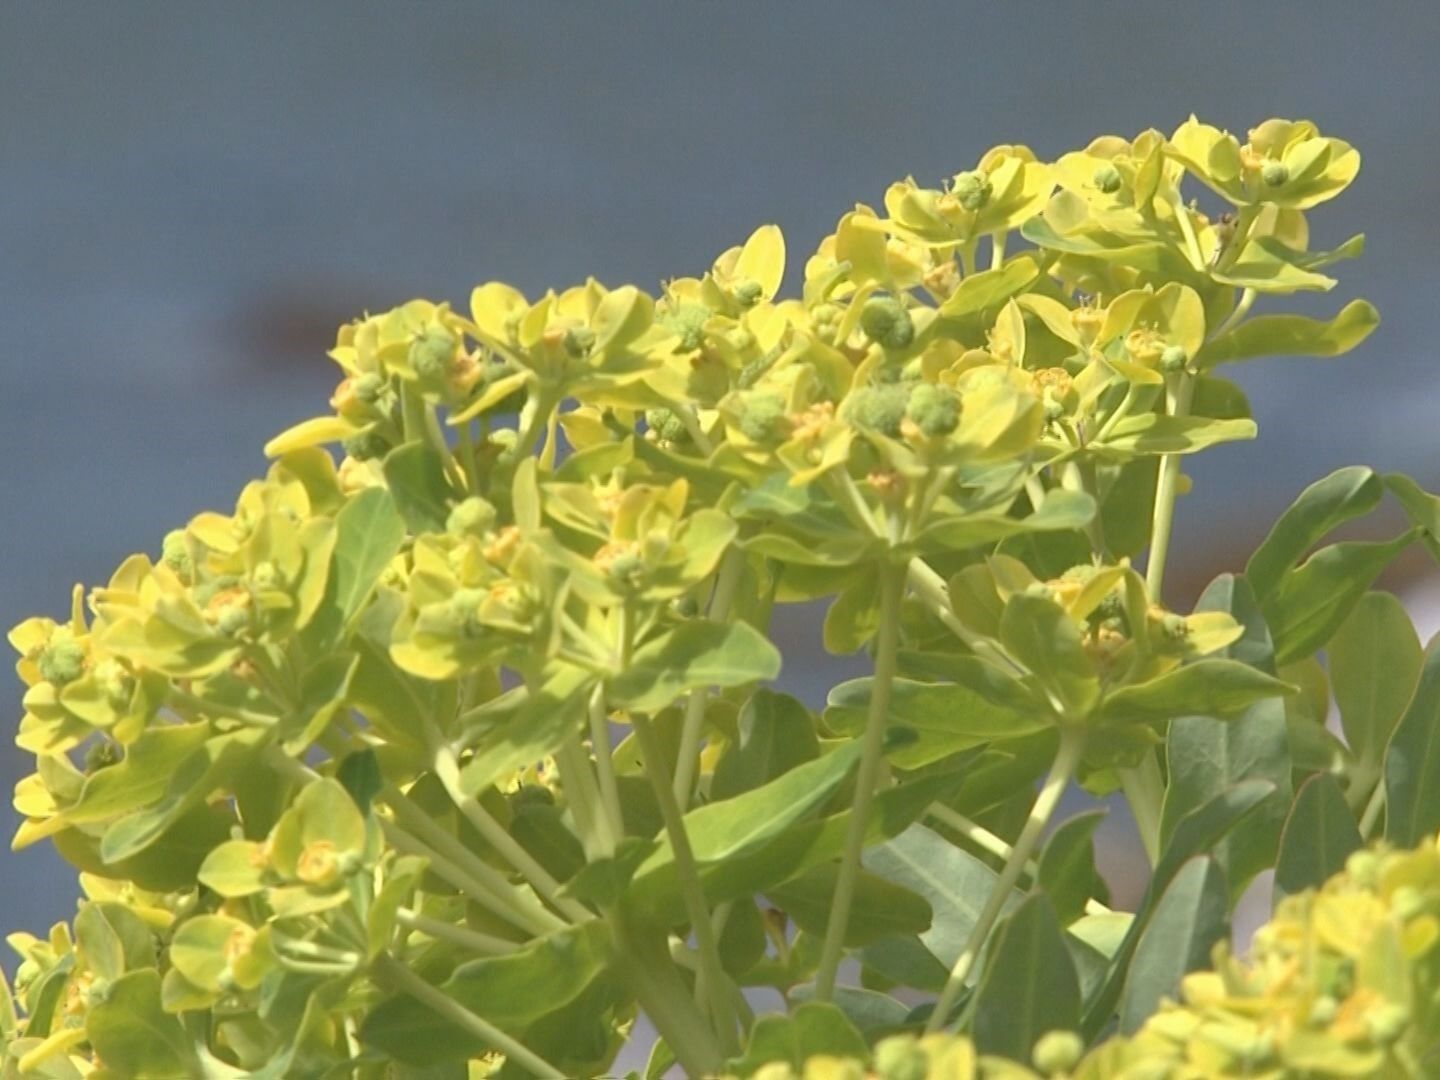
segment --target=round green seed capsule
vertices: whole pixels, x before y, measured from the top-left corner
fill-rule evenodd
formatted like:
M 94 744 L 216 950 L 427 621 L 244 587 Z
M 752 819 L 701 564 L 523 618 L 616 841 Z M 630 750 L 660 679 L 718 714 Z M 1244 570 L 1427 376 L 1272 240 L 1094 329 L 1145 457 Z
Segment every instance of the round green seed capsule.
M 353 386 L 355 397 L 363 403 L 372 405 L 377 403 L 388 385 L 387 380 L 377 373 L 367 372 L 356 379 Z
M 1117 168 L 1112 164 L 1107 163 L 1097 168 L 1092 178 L 1095 187 L 1105 194 L 1114 194 L 1122 187 L 1123 177 Z
M 1264 183 L 1270 187 L 1279 187 L 1288 182 L 1290 176 L 1288 168 L 1283 163 L 1274 161 L 1265 163 L 1261 172 Z
M 89 775 L 116 764 L 121 760 L 119 745 L 109 739 L 103 738 L 87 747 L 84 757 L 84 772 Z
M 358 461 L 366 461 L 381 458 L 390 450 L 390 443 L 376 431 L 363 431 L 343 441 L 342 446 L 348 456 Z
M 496 509 L 488 501 L 478 496 L 471 496 L 458 503 L 447 516 L 446 531 L 453 536 L 481 536 L 493 528 L 496 520 Z
M 678 336 L 680 348 L 685 351 L 690 351 L 700 348 L 704 343 L 704 326 L 712 314 L 708 307 L 696 303 L 683 303 L 678 305 L 663 318 L 662 323 L 666 329 Z
M 785 400 L 778 392 L 766 390 L 753 390 L 738 396 L 737 422 L 742 434 L 753 442 L 766 444 L 784 439 L 788 425 Z
M 1073 1031 L 1061 1030 L 1053 1030 L 1042 1036 L 1035 1044 L 1032 1055 L 1032 1060 L 1037 1070 L 1045 1075 L 1052 1075 L 1069 1071 L 1078 1063 L 1084 1052 L 1084 1043 L 1080 1036 Z
M 1157 365 L 1159 370 L 1166 373 L 1177 372 L 1184 369 L 1188 358 L 1182 346 L 1170 345 L 1165 348 L 1161 354 Z
M 966 211 L 975 212 L 983 208 L 988 202 L 992 193 L 992 186 L 988 177 L 981 173 L 971 171 L 962 173 L 955 177 L 953 192 Z
M 563 340 L 564 349 L 569 356 L 575 359 L 579 359 L 588 355 L 593 348 L 596 340 L 595 332 L 587 327 L 573 327 L 566 331 Z
M 763 289 L 759 282 L 747 279 L 737 282 L 732 290 L 735 298 L 739 304 L 745 307 L 751 307 L 760 301 L 763 297 Z
M 192 565 L 184 530 L 174 530 L 166 534 L 162 542 L 161 559 L 164 564 L 181 577 L 186 577 L 191 573 Z
M 914 336 L 914 324 L 909 311 L 894 297 L 874 297 L 867 301 L 861 310 L 860 323 L 863 330 L 870 339 L 890 350 L 904 349 L 912 343 Z
M 909 384 L 891 383 L 861 389 L 850 396 L 849 416 L 858 427 L 877 432 L 893 438 L 900 436 L 902 422 L 906 417 L 911 388 Z
M 429 327 L 412 341 L 409 348 L 408 357 L 411 368 L 421 379 L 432 380 L 445 377 L 458 346 L 457 338 L 445 327 L 437 325 Z
M 56 687 L 64 686 L 76 680 L 84 673 L 85 651 L 81 644 L 65 631 L 58 632 L 41 651 L 37 659 L 40 674 L 45 681 Z
M 876 1045 L 873 1057 L 873 1068 L 880 1080 L 926 1080 L 929 1070 L 929 1057 L 925 1049 L 911 1036 L 899 1035 L 886 1038 Z
M 916 425 L 926 437 L 947 436 L 957 428 L 961 412 L 961 402 L 959 396 L 947 387 L 929 383 L 920 383 L 911 392 L 906 409 L 906 417 Z

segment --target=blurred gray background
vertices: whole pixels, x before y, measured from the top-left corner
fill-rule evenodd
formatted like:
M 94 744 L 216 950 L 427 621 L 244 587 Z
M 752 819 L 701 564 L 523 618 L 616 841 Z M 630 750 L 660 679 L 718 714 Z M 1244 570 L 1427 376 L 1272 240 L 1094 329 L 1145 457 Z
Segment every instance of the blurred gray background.
M 0 1 L 0 621 L 7 628 L 31 613 L 64 614 L 73 582 L 101 583 L 128 552 L 157 549 L 162 534 L 204 508 L 229 509 L 242 482 L 263 471 L 262 442 L 295 420 L 323 412 L 337 374 L 324 354 L 340 321 L 420 295 L 465 302 L 474 283 L 500 277 L 532 293 L 595 275 L 611 284 L 697 273 L 762 222 L 781 223 L 790 242 L 792 286 L 805 256 L 857 199 L 878 206 L 886 184 L 908 173 L 932 185 L 1000 142 L 1025 142 L 1047 159 L 1101 134 L 1171 129 L 1191 113 L 1238 132 L 1271 115 L 1309 118 L 1360 146 L 1366 163 L 1352 190 L 1311 217 L 1317 247 L 1367 231 L 1367 257 L 1338 267 L 1338 294 L 1303 306 L 1320 312 L 1361 294 L 1378 304 L 1384 323 L 1360 351 L 1340 361 L 1283 361 L 1234 371 L 1252 395 L 1262 441 L 1208 453 L 1182 506 L 1175 556 L 1191 592 L 1215 571 L 1238 568 L 1268 521 L 1306 482 L 1346 462 L 1409 470 L 1431 490 L 1440 485 L 1434 350 L 1440 147 L 1440 11 L 1433 2 L 1381 3 L 746 3 L 485 4 L 310 2 L 66 4 Z M 39 932 L 73 911 L 74 876 L 43 846 L 16 855 L 0 849 L 0 925 Z M 814 621 L 785 619 L 791 686 L 813 700 L 854 662 L 816 656 Z M 0 783 L 7 791 L 30 767 L 3 738 Z M 19 720 L 20 683 L 12 678 L 0 699 L 7 730 Z M 1124 870 L 1128 832 L 1117 821 L 1108 865 Z

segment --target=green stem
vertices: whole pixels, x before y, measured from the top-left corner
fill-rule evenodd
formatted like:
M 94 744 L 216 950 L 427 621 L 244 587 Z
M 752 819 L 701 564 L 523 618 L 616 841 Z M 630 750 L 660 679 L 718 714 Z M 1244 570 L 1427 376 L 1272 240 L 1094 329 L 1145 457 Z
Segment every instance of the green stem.
M 965 625 L 953 611 L 946 581 L 919 556 L 911 560 L 908 569 L 908 584 L 938 619 L 967 647 L 978 657 L 994 662 L 1022 677 L 1030 673 L 999 647 Z
M 1161 457 L 1156 491 L 1150 551 L 1147 561 L 1146 578 L 1147 592 L 1152 603 L 1160 603 L 1167 557 L 1171 538 L 1180 465 L 1180 455 L 1172 453 Z M 1188 415 L 1194 391 L 1194 380 L 1186 371 L 1167 376 L 1167 412 L 1176 418 Z
M 478 801 L 463 790 L 458 761 L 434 724 L 428 721 L 426 725 L 433 749 L 432 769 L 453 803 L 487 843 L 532 885 L 539 894 L 557 910 L 572 921 L 585 921 L 592 917 L 591 912 L 573 898 L 562 896 L 560 883 L 521 845 L 506 830 Z
M 720 1071 L 724 1054 L 704 1019 L 687 993 L 677 971 L 662 950 L 646 948 L 625 923 L 622 913 L 611 912 L 609 922 L 614 940 L 616 964 L 623 979 L 687 1075 L 694 1077 L 712 1076 Z
M 699 871 L 665 761 L 663 747 L 649 719 L 640 712 L 632 715 L 632 725 L 640 745 L 645 771 L 651 780 L 674 856 L 676 874 L 697 946 L 702 982 L 697 984 L 697 990 L 708 989 L 709 1006 L 724 1049 L 728 1052 L 738 1051 L 733 1010 L 723 992 L 724 974 L 719 957 L 718 943 L 700 879 Z
M 854 897 L 873 799 L 884 772 L 883 750 L 892 688 L 896 672 L 901 601 L 905 588 L 906 566 L 885 564 L 879 572 L 880 612 L 871 693 L 849 825 L 816 976 L 815 1000 L 825 1002 L 832 999 Z
M 1368 843 L 1386 805 L 1386 789 L 1383 780 L 1377 783 L 1364 811 L 1359 823 L 1359 830 L 1362 837 Z
M 410 969 L 387 954 L 383 954 L 374 961 L 375 972 L 384 981 L 413 997 L 432 1011 L 464 1029 L 489 1046 L 504 1053 L 507 1059 L 546 1080 L 565 1080 L 566 1074 L 498 1028 L 466 1008 L 437 988 L 413 973 Z
M 467 487 L 471 494 L 477 496 L 481 495 L 480 472 L 476 456 L 476 448 L 472 433 L 470 420 L 458 425 L 458 437 L 463 459 L 462 468 L 466 478 Z
M 512 461 L 518 461 L 533 452 L 556 404 L 550 391 L 543 389 L 535 389 L 527 399 L 521 413 L 521 425 L 517 438 L 510 456 Z
M 600 804 L 601 800 L 588 759 L 578 735 L 572 733 L 561 745 L 556 754 L 562 784 L 570 810 L 580 834 L 587 858 L 593 860 L 611 856 L 618 840 L 611 830 L 609 820 Z
M 500 956 L 515 952 L 520 947 L 513 942 L 441 920 L 434 919 L 407 908 L 400 908 L 397 912 L 397 921 L 401 926 L 439 940 L 447 941 L 482 956 Z
M 1147 749 L 1140 763 L 1133 768 L 1121 769 L 1120 774 L 1123 791 L 1132 811 L 1144 850 L 1151 865 L 1155 866 L 1160 854 L 1160 840 L 1164 793 L 1164 785 L 1154 751 Z
M 462 873 L 485 894 L 509 909 L 512 918 L 519 917 L 525 921 L 517 925 L 534 933 L 544 934 L 567 925 L 546 908 L 531 894 L 517 889 L 502 875 L 472 852 L 393 786 L 382 791 L 381 798 L 395 810 L 399 825 L 387 830 L 387 835 L 393 835 L 406 842 L 418 842 L 428 856 L 438 855 Z
M 683 808 L 690 804 L 695 776 L 698 766 L 699 746 L 703 730 L 706 707 L 709 696 L 708 689 L 702 687 L 692 692 L 687 701 L 683 722 L 674 782 L 675 797 Z M 707 611 L 707 617 L 721 622 L 727 618 L 745 566 L 745 556 L 740 548 L 732 546 L 725 554 L 716 573 L 716 580 Z
M 279 717 L 260 713 L 211 701 L 172 686 L 167 691 L 167 704 L 181 706 L 193 713 L 236 720 L 249 726 L 265 728 L 273 727 L 281 721 Z
M 992 270 L 1003 268 L 1005 258 L 1008 230 L 1001 230 L 991 235 L 992 244 L 991 265 Z
M 1033 805 L 1029 816 L 981 912 L 926 1025 L 926 1034 L 938 1033 L 943 1027 L 990 933 L 1026 863 L 1031 857 L 1081 759 L 1086 734 L 1080 728 L 1061 728 L 1059 749 L 1050 771 Z
M 619 796 L 609 726 L 609 714 L 606 702 L 604 684 L 596 686 L 589 703 L 588 716 L 593 753 L 595 757 L 602 811 L 608 820 L 613 834 L 617 842 L 625 836 L 625 828 L 622 805 Z
M 1253 288 L 1245 288 L 1235 308 L 1216 330 L 1207 340 L 1212 341 L 1220 337 L 1232 329 L 1246 317 L 1258 295 Z

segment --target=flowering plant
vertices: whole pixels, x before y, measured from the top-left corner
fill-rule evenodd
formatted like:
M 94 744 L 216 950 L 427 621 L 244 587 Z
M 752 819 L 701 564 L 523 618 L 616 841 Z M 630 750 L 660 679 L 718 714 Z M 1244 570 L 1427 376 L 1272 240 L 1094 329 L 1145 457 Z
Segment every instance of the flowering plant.
M 5 1077 L 588 1076 L 606 1073 L 643 1012 L 658 1033 L 644 1074 L 747 1075 L 824 1067 L 923 1077 L 915 1046 L 976 1047 L 999 1076 L 1067 1073 L 1088 1047 L 1128 1077 L 1130 1047 L 1192 1037 L 1161 1003 L 1184 991 L 1192 1007 L 1255 995 L 1237 968 L 1201 977 L 1238 895 L 1266 868 L 1290 896 L 1259 963 L 1289 962 L 1296 905 L 1370 839 L 1409 847 L 1440 826 L 1440 668 L 1393 597 L 1369 588 L 1397 552 L 1417 541 L 1440 554 L 1440 502 L 1406 477 L 1345 468 L 1305 490 L 1243 569 L 1213 581 L 1192 612 L 1167 606 L 1164 584 L 1183 457 L 1256 434 L 1246 397 L 1222 367 L 1265 355 L 1337 356 L 1361 342 L 1378 319 L 1360 300 L 1326 320 L 1251 309 L 1336 282 L 1321 272 L 1363 246 L 1311 247 L 1307 214 L 1354 179 L 1359 155 L 1307 122 L 1269 121 L 1239 140 L 1191 119 L 1173 134 L 1101 139 L 1047 164 L 1021 145 L 999 146 L 937 190 L 906 180 L 845 215 L 805 264 L 799 297 L 781 299 L 787 245 L 773 225 L 659 293 L 587 283 L 532 299 L 499 282 L 476 287 L 465 310 L 420 299 L 342 327 L 331 355 L 344 372 L 327 413 L 270 441 L 271 468 L 225 513 L 202 513 L 94 588 L 77 587 L 67 619 L 30 618 L 11 633 L 26 690 L 18 740 L 37 765 L 16 791 L 19 848 L 47 839 L 79 870 L 86 900 L 45 938 L 11 936 L 23 962 L 0 1002 Z M 1342 1058 L 1425 1075 L 1422 1018 L 1433 1014 L 1434 979 L 1384 978 L 1324 976 L 1324 991 L 1357 1033 Z M 1094 861 L 1095 812 L 1055 821 L 1062 792 L 1072 783 L 1127 797 L 1155 872 L 1136 912 L 1114 911 Z M 771 688 L 783 661 L 768 631 L 776 606 L 819 600 L 827 650 L 872 655 L 872 674 L 834 686 L 821 709 Z M 1324 541 L 1336 527 L 1373 511 L 1388 490 L 1411 524 L 1390 541 Z M 1395 960 L 1434 952 L 1436 892 L 1418 898 L 1391 941 Z M 1333 935 L 1371 911 L 1344 899 L 1315 901 Z M 1183 190 L 1198 181 L 1233 207 L 1206 214 Z M 1345 739 L 1324 726 L 1334 696 Z

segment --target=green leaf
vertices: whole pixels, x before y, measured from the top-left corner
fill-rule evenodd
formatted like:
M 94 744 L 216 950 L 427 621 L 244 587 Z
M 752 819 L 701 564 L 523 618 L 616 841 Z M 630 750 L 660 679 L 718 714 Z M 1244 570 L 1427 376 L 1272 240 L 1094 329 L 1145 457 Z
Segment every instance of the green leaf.
M 1095 866 L 1094 849 L 1094 832 L 1107 814 L 1105 810 L 1099 810 L 1075 815 L 1056 828 L 1047 840 L 1037 861 L 1038 873 L 1037 884 L 1050 899 L 1060 924 L 1066 926 L 1080 918 L 1089 899 L 1104 892 L 1104 883 Z
M 452 503 L 464 497 L 446 477 L 444 465 L 439 453 L 426 442 L 418 441 L 405 444 L 388 453 L 383 464 L 383 471 L 394 505 L 411 532 L 416 534 L 444 532 Z
M 1383 494 L 1383 487 L 1378 476 L 1370 468 L 1354 466 L 1341 469 L 1309 486 L 1280 517 L 1265 540 L 1247 562 L 1245 576 L 1262 604 L 1279 585 L 1282 579 L 1319 540 L 1339 525 L 1368 513 L 1377 506 Z
M 1424 531 L 1422 540 L 1434 559 L 1440 562 L 1440 497 L 1427 493 L 1411 477 L 1398 473 L 1391 473 L 1384 476 L 1385 486 L 1395 495 L 1411 523 Z
M 1028 1061 L 1036 1041 L 1049 1031 L 1079 1029 L 1081 1003 L 1078 977 L 1050 900 L 1042 892 L 1028 896 L 1008 919 L 991 948 L 976 995 L 974 1009 L 974 1038 L 979 1052 L 1004 1056 L 1016 1061 Z
M 891 840 L 866 851 L 861 858 L 866 870 L 905 888 L 927 900 L 933 914 L 930 928 L 919 935 L 920 940 L 947 972 L 959 956 L 998 877 L 988 865 L 923 825 L 915 824 Z M 1020 898 L 1013 891 L 1003 910 L 1009 910 Z
M 1017 593 L 1007 601 L 1000 621 L 1000 638 L 1007 651 L 1029 669 L 1073 718 L 1087 715 L 1100 696 L 1099 682 L 1074 621 L 1060 605 L 1045 597 Z
M 998 307 L 1023 290 L 1039 276 L 1039 269 L 1033 259 L 1023 257 L 1010 260 L 1001 268 L 968 275 L 938 309 L 939 320 L 961 321 Z
M 101 856 L 108 863 L 119 863 L 144 851 L 191 810 L 203 804 L 216 790 L 224 788 L 238 771 L 249 768 L 266 735 L 263 730 L 243 729 L 229 734 L 213 736 L 169 774 L 166 795 L 154 806 L 116 821 L 106 830 L 101 843 Z
M 718 946 L 722 966 L 727 973 L 738 978 L 751 970 L 765 955 L 768 945 L 764 916 L 755 902 L 750 899 L 744 899 L 733 904 L 720 935 Z
M 1392 735 L 1385 757 L 1386 823 L 1385 838 L 1398 847 L 1411 847 L 1440 827 L 1440 634 L 1427 645 L 1418 685 L 1406 711 Z
M 872 566 L 856 567 L 847 582 L 828 607 L 823 624 L 822 640 L 826 651 L 836 655 L 849 655 L 856 652 L 877 633 L 879 626 L 879 595 L 876 569 Z
M 1396 597 L 1386 592 L 1370 592 L 1363 595 L 1326 647 L 1331 683 L 1346 740 L 1351 752 L 1368 767 L 1379 767 L 1391 735 L 1415 691 L 1424 661 L 1424 652 L 1409 615 Z
M 1210 965 L 1213 945 L 1229 936 L 1229 892 L 1223 871 L 1215 860 L 1201 855 L 1185 863 L 1164 892 L 1145 926 L 1131 961 L 1120 1007 L 1120 1031 L 1132 1035 L 1157 1008 L 1162 997 L 1177 998 L 1181 978 L 1188 973 Z
M 1196 416 L 1172 416 L 1153 413 L 1145 413 L 1120 420 L 1098 445 L 1101 449 L 1136 454 L 1193 453 L 1221 443 L 1254 439 L 1258 428 L 1253 420 L 1243 418 L 1219 420 Z
M 1247 779 L 1267 780 L 1275 786 L 1275 794 L 1252 818 L 1247 828 L 1225 838 L 1215 847 L 1215 855 L 1236 898 L 1257 874 L 1272 865 L 1289 803 L 1292 764 L 1284 704 L 1279 698 L 1266 698 L 1252 704 L 1232 720 L 1223 721 L 1204 715 L 1182 716 L 1171 722 L 1167 734 L 1168 781 L 1162 815 L 1161 842 L 1166 844 L 1180 818 L 1233 785 Z M 1246 579 L 1226 573 L 1211 583 L 1197 603 L 1196 611 L 1219 611 L 1231 614 L 1244 629 L 1244 635 L 1223 650 L 1233 663 L 1242 661 L 1258 672 L 1274 672 L 1273 654 L 1268 631 Z
M 1286 294 L 1304 290 L 1327 291 L 1336 284 L 1335 279 L 1306 269 L 1301 264 L 1304 255 L 1289 248 L 1272 238 L 1254 238 L 1246 243 L 1239 256 L 1225 271 L 1211 270 L 1211 276 L 1215 281 L 1243 288 L 1251 288 L 1263 294 Z
M 833 992 L 833 1003 L 867 1039 L 872 1040 L 895 1031 L 904 1026 L 911 1012 L 907 1005 L 886 994 L 858 987 L 836 986 Z M 787 995 L 791 1002 L 801 1003 L 813 1000 L 814 983 L 806 983 L 792 988 Z
M 786 1063 L 799 1072 L 809 1058 L 819 1055 L 865 1059 L 869 1053 L 865 1040 L 835 1004 L 808 1002 L 797 1007 L 791 1015 L 771 1014 L 761 1016 L 752 1029 L 744 1056 L 731 1063 L 731 1068 L 741 1077 L 748 1077 L 765 1064 Z
M 1193 362 L 1197 370 L 1207 370 L 1225 362 L 1241 361 L 1263 356 L 1292 356 L 1334 357 L 1349 351 L 1364 340 L 1379 324 L 1378 312 L 1369 302 L 1356 300 L 1347 304 L 1332 320 L 1318 320 L 1296 315 L 1266 315 L 1246 320 L 1222 336 L 1208 343 Z
M 854 899 L 844 941 L 846 947 L 859 947 L 893 934 L 919 934 L 929 929 L 932 918 L 931 906 L 923 897 L 902 886 L 862 870 L 855 883 Z M 839 864 L 832 862 L 820 865 L 782 885 L 767 890 L 767 896 L 802 929 L 820 938 L 825 935 L 839 873 Z
M 748 854 L 701 867 L 701 876 L 707 898 L 714 903 L 760 893 L 840 855 L 847 838 L 852 811 L 848 808 L 819 820 L 797 821 Z M 874 844 L 895 836 L 921 816 L 930 804 L 951 794 L 960 782 L 956 773 L 936 773 L 878 792 L 872 805 L 865 835 L 865 844 Z M 638 870 L 626 899 L 660 924 L 679 924 L 686 918 L 673 860 L 668 856 Z
M 1040 510 L 1025 517 L 1013 517 L 999 512 L 985 512 L 962 514 L 951 517 L 939 516 L 924 530 L 918 540 L 920 550 L 954 552 L 984 545 L 991 545 L 1008 537 L 1082 528 L 1092 520 L 1096 511 L 1095 501 L 1084 493 L 1058 489 L 1048 494 Z
M 1274 785 L 1262 780 L 1247 780 L 1232 787 L 1186 815 L 1179 821 L 1153 872 L 1141 904 L 1113 958 L 1103 987 L 1086 1005 L 1083 1033 L 1087 1039 L 1093 1039 L 1113 1017 L 1127 971 L 1140 937 L 1152 916 L 1159 899 L 1186 862 L 1192 858 L 1206 853 L 1273 795 Z
M 87 776 L 77 802 L 63 812 L 64 824 L 83 825 L 104 822 L 155 802 L 163 796 L 173 776 L 184 762 L 203 745 L 210 733 L 210 725 L 204 722 L 150 727 L 126 749 L 124 758 L 118 763 Z
M 888 756 L 897 766 L 907 769 L 920 768 L 971 747 L 1034 733 L 1048 726 L 1047 717 L 1031 707 L 1027 712 L 998 706 L 965 686 L 951 683 L 925 683 L 897 677 L 892 684 L 888 723 L 908 728 L 918 737 L 911 743 L 897 746 Z M 824 718 L 827 729 L 856 738 L 864 731 L 874 679 L 867 677 L 843 682 L 831 690 Z
M 853 741 L 818 759 L 796 767 L 760 787 L 720 802 L 713 802 L 690 811 L 683 817 L 696 861 L 702 865 L 742 857 L 826 802 L 848 775 L 860 756 L 861 744 Z M 641 869 L 649 870 L 657 863 L 674 858 L 667 838 Z
M 1112 725 L 1163 723 L 1183 715 L 1201 715 L 1222 719 L 1236 716 L 1257 701 L 1296 692 L 1296 688 L 1243 663 L 1225 659 L 1203 659 L 1180 667 L 1147 682 L 1123 688 L 1108 695 L 1099 709 L 1099 722 Z
M 488 957 L 463 964 L 439 987 L 448 997 L 506 1031 L 516 1032 L 573 1002 L 605 968 L 611 951 L 610 933 L 604 920 L 593 920 L 538 938 L 519 951 L 498 957 Z M 371 1012 L 360 1029 L 363 1041 L 407 1064 L 426 1066 L 476 1055 L 490 1048 L 436 1013 L 432 1008 L 402 994 L 379 1004 Z
M 710 788 L 711 801 L 722 801 L 765 784 L 794 768 L 818 757 L 819 745 L 811 712 L 798 699 L 762 687 L 754 692 L 741 710 L 737 721 L 738 741 L 728 748 L 716 767 Z
M 345 634 L 368 601 L 382 573 L 399 550 L 406 536 L 406 522 L 397 509 L 395 500 L 386 489 L 372 486 L 350 499 L 336 515 L 336 538 L 324 599 L 303 636 L 318 656 L 328 652 Z
M 586 702 L 593 686 L 593 677 L 580 669 L 566 666 L 560 668 L 512 714 L 502 719 L 481 735 L 474 746 L 474 752 L 462 770 L 461 779 L 465 791 L 473 795 L 485 790 L 502 778 L 540 760 L 558 749 L 570 732 L 578 728 L 585 715 Z
M 352 752 L 343 759 L 335 775 L 362 813 L 368 814 L 373 800 L 385 786 L 384 778 L 376 752 L 372 749 Z
M 155 959 L 155 939 L 143 920 L 134 912 L 120 903 L 91 901 L 82 904 L 75 920 L 75 932 L 77 948 L 86 967 L 99 978 L 114 981 L 130 970 L 154 965 Z
M 1358 541 L 1337 543 L 1323 548 L 1282 579 L 1277 588 L 1261 602 L 1276 645 L 1277 662 L 1283 664 L 1302 658 L 1324 647 L 1380 573 L 1417 537 L 1419 531 L 1412 531 L 1385 542 Z
M 91 1008 L 86 1018 L 86 1031 L 95 1054 L 117 1075 L 152 1080 L 186 1080 L 203 1074 L 189 1038 L 179 1019 L 164 1012 L 160 1000 L 160 974 L 152 968 L 132 972 L 113 982 L 105 1000 Z
M 706 687 L 727 688 L 775 678 L 780 672 L 781 655 L 765 636 L 745 622 L 724 623 L 698 620 L 686 622 L 637 649 L 628 668 L 616 676 L 609 684 L 609 699 L 615 704 L 639 711 L 653 712 L 673 702 L 688 691 Z
M 1365 845 L 1336 777 L 1328 773 L 1317 773 L 1301 785 L 1284 827 L 1275 869 L 1274 898 L 1277 905 L 1284 897 L 1319 887 L 1332 876 L 1342 870 L 1349 855 Z

